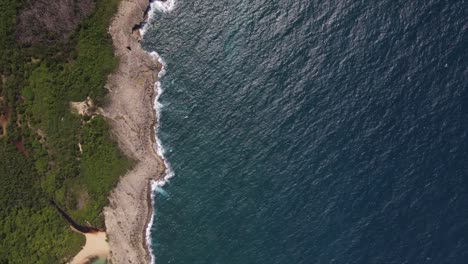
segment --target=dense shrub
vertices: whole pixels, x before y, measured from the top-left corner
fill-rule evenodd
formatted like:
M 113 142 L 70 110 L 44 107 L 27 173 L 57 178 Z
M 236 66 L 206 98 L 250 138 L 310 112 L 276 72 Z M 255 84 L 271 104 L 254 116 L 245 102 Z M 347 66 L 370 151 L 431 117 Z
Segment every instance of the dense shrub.
M 131 162 L 121 154 L 109 135 L 107 122 L 101 117 L 86 118 L 72 113 L 69 103 L 73 101 L 81 101 L 89 96 L 99 103 L 105 96 L 106 76 L 114 70 L 118 62 L 113 55 L 111 39 L 107 32 L 110 20 L 116 11 L 119 0 L 97 0 L 95 11 L 70 38 L 68 42 L 47 46 L 20 47 L 15 43 L 14 34 L 15 19 L 25 0 L 0 0 L 0 114 L 9 112 L 8 134 L 0 140 L 0 263 L 61 263 L 81 249 L 83 241 L 82 237 L 70 231 L 67 224 L 48 203 L 51 198 L 55 199 L 78 221 L 88 221 L 98 227 L 103 227 L 102 209 L 107 202 L 107 195 L 123 173 L 131 167 Z M 82 153 L 77 145 L 82 144 Z

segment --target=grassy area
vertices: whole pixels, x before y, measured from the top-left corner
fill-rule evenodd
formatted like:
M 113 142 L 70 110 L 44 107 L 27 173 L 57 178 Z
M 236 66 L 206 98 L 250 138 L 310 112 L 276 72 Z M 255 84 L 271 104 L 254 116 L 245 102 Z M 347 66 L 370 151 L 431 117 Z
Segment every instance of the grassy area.
M 0 116 L 9 113 L 7 136 L 0 138 L 0 215 L 0 263 L 62 263 L 79 250 L 84 241 L 82 237 L 70 231 L 66 222 L 60 218 L 48 202 L 52 198 L 59 202 L 79 222 L 88 221 L 97 227 L 103 227 L 102 208 L 107 204 L 107 195 L 119 178 L 132 166 L 132 162 L 121 154 L 109 134 L 109 127 L 102 117 L 84 117 L 72 113 L 69 102 L 85 100 L 89 96 L 98 104 L 103 101 L 106 91 L 104 87 L 107 76 L 118 64 L 118 60 L 113 56 L 111 38 L 106 31 L 120 0 L 96 0 L 96 11 L 85 20 L 67 42 L 62 42 L 47 46 L 20 47 L 15 43 L 14 36 L 15 19 L 25 1 L 17 0 L 0 0 Z

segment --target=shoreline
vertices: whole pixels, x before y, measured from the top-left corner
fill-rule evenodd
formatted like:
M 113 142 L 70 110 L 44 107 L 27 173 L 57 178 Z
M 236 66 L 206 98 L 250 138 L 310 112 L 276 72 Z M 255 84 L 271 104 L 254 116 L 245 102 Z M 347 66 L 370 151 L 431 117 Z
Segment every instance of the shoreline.
M 109 32 L 112 37 L 114 49 L 114 55 L 119 58 L 119 65 L 117 70 L 108 77 L 107 87 L 109 103 L 100 110 L 101 114 L 108 120 L 111 127 L 111 133 L 116 140 L 123 153 L 136 161 L 135 167 L 124 175 L 108 197 L 109 205 L 103 209 L 107 234 L 109 239 L 110 251 L 110 263 L 150 263 L 153 257 L 147 241 L 147 234 L 153 214 L 152 197 L 152 181 L 164 180 L 167 168 L 165 162 L 155 146 L 159 144 L 155 138 L 158 124 L 158 116 L 154 105 L 160 91 L 155 88 L 163 65 L 141 47 L 140 42 L 141 38 L 140 29 L 141 25 L 146 22 L 151 1 L 145 0 L 122 0 L 109 28 Z
M 92 263 L 91 260 L 97 258 L 107 258 L 109 254 L 109 245 L 106 240 L 106 232 L 102 231 L 93 232 L 87 233 L 83 233 L 79 231 L 72 228 L 72 230 L 85 236 L 86 238 L 86 242 L 80 252 L 75 256 L 73 258 L 70 262 L 70 264 L 83 264 Z

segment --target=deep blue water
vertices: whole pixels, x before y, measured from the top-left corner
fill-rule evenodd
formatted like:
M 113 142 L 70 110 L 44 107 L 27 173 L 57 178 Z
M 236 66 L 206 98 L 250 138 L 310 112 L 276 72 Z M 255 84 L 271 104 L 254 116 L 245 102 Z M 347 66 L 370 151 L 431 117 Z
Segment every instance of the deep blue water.
M 157 264 L 217 263 L 221 264 L 372 263 L 378 264 L 397 263 L 468 263 L 468 7 L 467 1 L 405 0 L 218 0 L 178 1 L 176 8 L 168 14 L 158 12 L 144 41 L 146 50 L 157 50 L 167 63 L 167 73 L 161 82 L 165 91 L 161 98 L 163 104 L 160 135 L 176 176 L 165 188 L 169 196 L 156 194 L 154 224 L 152 228 L 153 249 Z

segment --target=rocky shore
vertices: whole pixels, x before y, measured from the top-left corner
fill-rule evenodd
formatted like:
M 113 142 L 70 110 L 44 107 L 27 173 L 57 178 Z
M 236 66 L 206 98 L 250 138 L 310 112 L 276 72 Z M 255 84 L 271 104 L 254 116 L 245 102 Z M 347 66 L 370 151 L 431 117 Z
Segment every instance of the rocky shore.
M 145 231 L 152 213 L 150 194 L 150 180 L 156 180 L 163 177 L 165 169 L 163 161 L 156 153 L 154 147 L 154 127 L 156 120 L 153 107 L 154 97 L 154 85 L 157 80 L 157 75 L 162 66 L 143 50 L 140 44 L 139 25 L 146 17 L 149 4 L 149 0 L 122 0 L 117 13 L 112 21 L 109 31 L 112 36 L 114 47 L 114 52 L 120 61 L 117 71 L 109 76 L 107 87 L 109 91 L 109 103 L 99 111 L 108 119 L 112 127 L 111 132 L 118 142 L 119 146 L 125 154 L 136 161 L 134 168 L 121 178 L 119 183 L 109 196 L 109 206 L 104 209 L 105 222 L 110 248 L 110 262 L 114 264 L 123 263 L 136 263 L 141 264 L 150 262 L 150 257 L 146 243 Z

